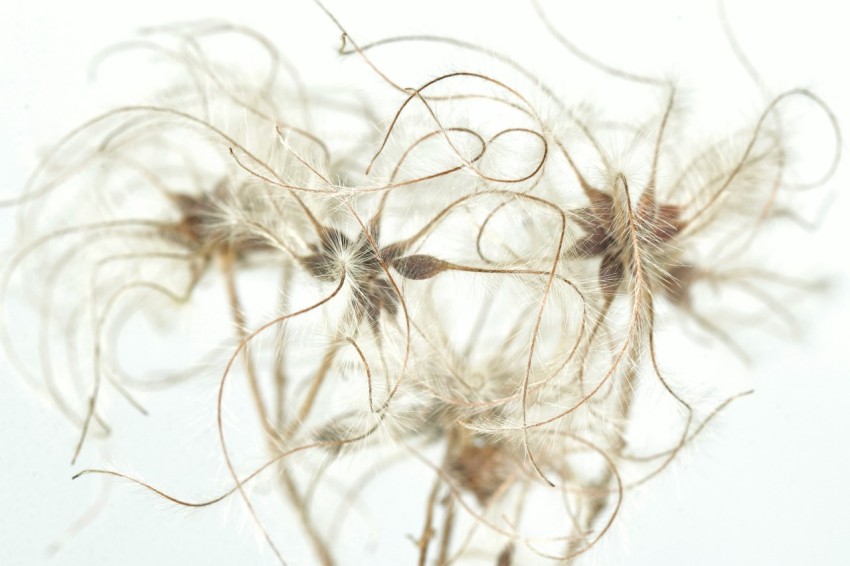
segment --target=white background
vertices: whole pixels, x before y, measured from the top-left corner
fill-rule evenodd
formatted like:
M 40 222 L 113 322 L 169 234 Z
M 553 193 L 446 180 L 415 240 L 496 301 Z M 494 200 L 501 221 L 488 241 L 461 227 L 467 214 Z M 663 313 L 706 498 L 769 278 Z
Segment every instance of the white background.
M 788 253 L 801 253 L 836 281 L 819 306 L 805 313 L 804 334 L 797 343 L 777 343 L 742 382 L 755 384 L 756 394 L 731 408 L 675 467 L 632 500 L 597 561 L 604 564 L 777 565 L 801 564 L 834 565 L 850 563 L 850 452 L 846 438 L 850 428 L 850 362 L 847 355 L 850 300 L 847 282 L 850 202 L 843 190 L 850 178 L 845 162 L 831 185 L 839 194 L 815 246 Z M 44 551 L 98 495 L 92 484 L 70 481 L 69 456 L 76 434 L 18 381 L 4 363 L 0 377 L 0 564 L 106 565 L 258 563 L 269 558 L 245 523 L 234 523 L 221 511 L 179 512 L 120 484 L 114 486 L 107 506 L 95 523 L 65 545 L 61 553 L 48 560 Z M 37 161 L 38 151 L 78 122 L 104 107 L 85 77 L 88 63 L 101 48 L 131 37 L 140 26 L 216 17 L 253 26 L 271 37 L 310 76 L 313 56 L 326 58 L 338 44 L 338 33 L 309 0 L 285 1 L 101 3 L 85 0 L 73 2 L 6 2 L 0 13 L 0 185 L 4 197 L 15 193 Z M 732 58 L 718 23 L 715 3 L 656 2 L 603 2 L 593 11 L 582 2 L 553 12 L 553 20 L 582 47 L 610 63 L 685 77 L 695 87 L 722 93 L 726 87 L 711 78 L 719 65 L 731 70 L 738 88 L 748 80 Z M 742 45 L 773 92 L 799 85 L 810 87 L 831 104 L 844 126 L 850 125 L 850 73 L 845 58 L 850 49 L 846 15 L 830 0 L 793 0 L 780 6 L 768 1 L 738 2 L 727 10 Z M 533 62 L 534 69 L 558 80 L 560 69 L 576 64 L 552 42 L 539 46 L 546 34 L 527 3 L 465 2 L 370 2 L 328 2 L 356 38 L 366 41 L 400 33 L 429 32 L 475 40 Z M 11 229 L 3 212 L 2 250 L 8 250 Z M 566 77 L 556 88 L 580 89 Z M 752 95 L 742 112 L 756 108 Z M 830 151 L 828 142 L 812 151 Z

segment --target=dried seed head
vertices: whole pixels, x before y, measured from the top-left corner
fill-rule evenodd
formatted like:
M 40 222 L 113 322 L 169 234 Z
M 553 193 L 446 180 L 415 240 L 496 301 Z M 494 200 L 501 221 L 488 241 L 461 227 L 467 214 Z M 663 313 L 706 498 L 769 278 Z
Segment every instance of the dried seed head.
M 513 463 L 504 451 L 503 447 L 488 442 L 482 438 L 472 438 L 463 443 L 455 458 L 448 465 L 449 470 L 463 488 L 473 493 L 480 504 L 485 507 L 491 499 L 508 480 L 513 472 Z

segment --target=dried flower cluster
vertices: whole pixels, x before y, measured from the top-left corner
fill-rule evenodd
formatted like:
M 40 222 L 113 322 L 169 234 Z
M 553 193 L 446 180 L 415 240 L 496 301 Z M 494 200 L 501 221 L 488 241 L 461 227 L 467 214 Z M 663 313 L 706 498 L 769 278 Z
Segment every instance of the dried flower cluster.
M 351 510 L 374 513 L 380 525 L 416 518 L 410 546 L 419 564 L 572 562 L 608 532 L 628 491 L 661 473 L 720 410 L 737 397 L 691 378 L 699 364 L 673 365 L 659 351 L 661 329 L 675 338 L 695 334 L 719 356 L 747 357 L 746 331 L 791 316 L 782 302 L 812 289 L 812 283 L 761 266 L 759 259 L 777 228 L 796 232 L 804 223 L 798 197 L 827 179 L 803 185 L 795 180 L 794 153 L 782 121 L 784 105 L 801 103 L 836 125 L 829 108 L 813 93 L 796 89 L 771 98 L 751 121 L 717 138 L 700 139 L 672 84 L 615 70 L 581 55 L 612 83 L 645 89 L 657 107 L 640 121 L 608 120 L 609 109 L 569 104 L 508 57 L 453 38 L 396 37 L 361 47 L 343 32 L 342 54 L 378 76 L 398 97 L 392 109 L 342 87 L 320 93 L 304 83 L 268 39 L 249 29 L 220 24 L 193 24 L 150 31 L 144 39 L 112 50 L 143 49 L 180 68 L 179 78 L 144 105 L 120 107 L 87 121 L 54 146 L 15 203 L 23 239 L 3 275 L 1 293 L 31 296 L 40 322 L 36 356 L 23 355 L 21 342 L 4 326 L 5 348 L 22 375 L 52 400 L 79 432 L 73 461 L 95 458 L 91 447 L 117 427 L 131 404 L 141 411 L 158 395 L 200 383 L 211 394 L 185 400 L 185 405 L 215 404 L 217 438 L 229 488 L 209 500 L 190 500 L 120 469 L 84 469 L 78 475 L 104 474 L 132 482 L 178 506 L 207 507 L 238 497 L 281 564 L 303 545 L 316 564 L 366 563 L 341 552 L 341 534 L 366 532 Z M 413 87 L 399 84 L 372 59 L 373 52 L 411 43 L 476 54 L 482 66 L 441 74 Z M 208 42 L 224 39 L 261 45 L 269 63 L 262 77 L 218 60 L 207 51 Z M 302 533 L 273 531 L 258 508 L 256 484 L 275 481 Z M 371 484 L 381 485 L 385 499 L 405 494 L 404 516 L 357 498 Z M 664 413 L 663 427 L 642 426 L 637 405 L 643 397 L 652 412 Z M 425 471 L 407 484 L 389 470 L 403 462 Z M 420 478 L 430 475 L 430 488 L 418 492 Z M 180 318 L 193 317 L 195 335 Z

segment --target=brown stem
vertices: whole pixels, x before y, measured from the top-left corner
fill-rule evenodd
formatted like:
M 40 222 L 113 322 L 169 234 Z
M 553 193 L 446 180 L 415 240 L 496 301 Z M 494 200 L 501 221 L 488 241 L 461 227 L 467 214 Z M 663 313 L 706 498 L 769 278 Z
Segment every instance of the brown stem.
M 447 494 L 445 501 L 445 512 L 443 524 L 441 531 L 441 535 L 438 558 L 437 562 L 438 566 L 446 566 L 448 563 L 449 553 L 454 526 L 455 513 L 454 498 Z
M 288 472 L 285 468 L 281 473 L 281 482 L 289 499 L 296 509 L 303 528 L 311 542 L 320 561 L 323 566 L 333 566 L 334 562 L 326 545 L 312 521 L 295 484 Z M 257 410 L 257 414 L 266 433 L 266 438 L 270 452 L 274 454 L 280 451 L 275 443 L 279 438 L 279 433 L 270 420 L 264 403 L 253 360 L 246 347 L 243 353 L 246 371 L 253 401 Z M 225 276 L 226 286 L 232 318 L 237 330 L 237 338 L 244 341 L 247 336 L 245 315 L 240 303 L 235 281 L 235 255 L 232 250 L 227 250 L 219 256 Z M 284 382 L 278 381 L 278 388 Z M 278 376 L 283 375 L 278 371 Z
M 337 344 L 332 344 L 328 349 L 317 372 L 314 377 L 306 396 L 295 418 L 290 424 L 283 436 L 288 439 L 292 437 L 297 432 L 301 425 L 308 417 L 314 405 L 320 389 L 325 379 L 330 372 L 331 366 L 339 347 Z
M 429 495 L 426 506 L 426 512 L 425 519 L 421 535 L 417 542 L 419 550 L 418 566 L 425 566 L 427 561 L 427 556 L 430 543 L 435 533 L 433 526 L 433 522 L 434 510 L 442 481 L 441 477 L 437 476 Z
M 235 280 L 235 253 L 231 250 L 227 250 L 219 255 L 221 268 L 224 273 L 227 295 L 232 319 L 235 326 L 238 340 L 246 339 L 246 319 L 239 298 Z M 253 360 L 246 347 L 243 353 L 244 364 L 252 398 L 263 428 L 270 438 L 277 438 L 277 432 L 269 419 L 257 377 Z
M 277 431 L 282 431 L 284 427 L 285 417 L 285 408 L 287 377 L 285 367 L 285 341 L 281 339 L 279 343 L 281 349 L 275 360 L 274 369 L 275 391 L 275 427 Z M 284 290 L 280 302 L 280 312 L 287 312 L 289 305 L 288 296 L 286 293 L 292 278 L 292 270 L 287 263 L 282 278 L 282 289 Z M 285 327 L 281 331 L 286 332 Z
M 284 469 L 281 474 L 281 481 L 286 491 L 286 494 L 295 507 L 302 525 L 307 534 L 319 560 L 323 566 L 333 566 L 335 562 L 326 543 L 316 529 L 297 487 L 294 482 L 288 471 Z

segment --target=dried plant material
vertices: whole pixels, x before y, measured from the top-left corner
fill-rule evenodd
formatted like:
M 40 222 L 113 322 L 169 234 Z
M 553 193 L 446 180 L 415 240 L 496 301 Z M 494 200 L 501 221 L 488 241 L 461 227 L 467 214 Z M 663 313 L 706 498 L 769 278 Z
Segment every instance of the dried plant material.
M 263 35 L 244 27 L 206 22 L 146 30 L 144 39 L 108 49 L 99 63 L 142 49 L 181 71 L 160 90 L 82 123 L 53 147 L 15 200 L 22 238 L 2 275 L 2 300 L 17 294 L 30 301 L 39 324 L 33 360 L 20 353 L 23 341 L 4 325 L 3 344 L 17 368 L 68 419 L 78 437 L 72 455 L 76 478 L 98 476 L 130 483 L 178 508 L 207 508 L 235 497 L 278 564 L 304 556 L 317 565 L 387 562 L 388 537 L 409 541 L 410 560 L 422 565 L 578 563 L 609 531 L 629 493 L 665 471 L 729 403 L 751 392 L 700 382 L 698 363 L 670 364 L 663 340 L 679 345 L 694 330 L 715 340 L 713 355 L 749 359 L 748 334 L 774 324 L 795 325 L 783 293 L 809 294 L 816 286 L 788 267 L 778 271 L 760 261 L 776 232 L 803 223 L 798 198 L 814 200 L 837 168 L 842 138 L 830 106 L 811 90 L 793 89 L 768 98 L 758 111 L 718 137 L 692 129 L 693 111 L 682 103 L 684 86 L 604 62 L 576 44 L 547 15 L 545 2 L 532 4 L 555 43 L 610 86 L 643 93 L 635 108 L 610 108 L 548 85 L 511 56 L 459 38 L 397 35 L 362 44 L 329 9 L 315 2 L 343 37 L 339 57 L 390 93 L 391 99 L 344 84 L 311 84 Z M 208 498 L 172 493 L 167 482 L 101 463 L 90 445 L 109 446 L 113 432 L 126 425 L 127 402 L 141 412 L 169 397 L 181 399 L 182 411 L 209 411 L 217 465 L 196 470 L 198 484 L 227 486 Z M 821 180 L 800 183 L 786 108 L 795 104 L 834 131 L 835 154 Z M 246 41 L 265 54 L 261 64 L 217 57 L 211 40 Z M 401 70 L 381 62 L 384 49 L 415 46 L 420 50 Z M 439 70 L 439 50 L 472 59 L 468 66 Z M 379 532 L 374 550 L 363 546 L 369 516 Z M 167 352 L 168 368 L 155 366 L 154 351 Z M 426 77 L 411 85 L 399 79 L 414 71 Z M 270 497 L 268 483 L 285 498 Z M 189 381 L 207 396 L 185 389 Z
M 481 505 L 485 505 L 495 495 L 508 479 L 509 475 L 509 462 L 503 453 L 497 446 L 489 445 L 477 446 L 474 441 L 464 445 L 450 467 L 452 473 L 463 488 L 472 492 Z

